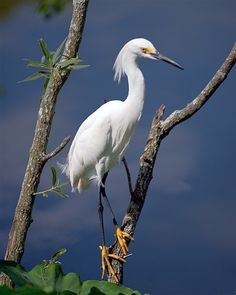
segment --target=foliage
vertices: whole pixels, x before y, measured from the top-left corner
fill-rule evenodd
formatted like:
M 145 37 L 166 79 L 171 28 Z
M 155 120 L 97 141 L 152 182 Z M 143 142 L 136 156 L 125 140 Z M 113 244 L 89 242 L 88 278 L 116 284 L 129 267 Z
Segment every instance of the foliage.
M 52 185 L 51 188 L 41 191 L 34 193 L 34 196 L 41 195 L 44 197 L 48 197 L 48 193 L 54 193 L 60 196 L 61 197 L 68 197 L 68 195 L 61 190 L 64 187 L 68 184 L 68 182 L 60 183 L 60 182 L 57 177 L 57 172 L 55 167 L 53 166 L 51 166 L 51 181 Z
M 61 12 L 69 3 L 69 0 L 39 0 L 38 9 L 39 11 L 43 16 L 48 18 L 52 16 L 53 14 Z
M 9 289 L 5 286 L 0 287 L 0 294 L 9 295 L 13 295 L 18 294 L 23 295 L 55 295 L 59 294 L 64 295 L 74 295 L 78 294 L 83 295 L 141 295 L 139 291 L 134 291 L 122 285 L 118 285 L 102 281 L 89 280 L 82 282 L 79 275 L 71 272 L 64 275 L 61 264 L 57 261 L 58 257 L 65 253 L 66 249 L 63 248 L 59 250 L 52 256 L 50 260 L 44 260 L 41 262 L 28 272 L 19 264 L 9 261 L 0 260 L 0 270 L 9 276 L 13 282 L 18 288 L 14 289 Z
M 61 70 L 69 69 L 70 70 L 79 70 L 83 68 L 88 67 L 88 65 L 83 64 L 83 62 L 78 55 L 76 57 L 70 58 L 63 56 L 62 51 L 65 45 L 66 39 L 63 40 L 63 41 L 55 51 L 50 51 L 45 41 L 41 38 L 39 41 L 39 45 L 42 52 L 42 56 L 40 61 L 35 61 L 30 59 L 26 59 L 28 67 L 35 67 L 41 69 L 27 77 L 23 80 L 18 82 L 25 82 L 34 80 L 38 79 L 42 77 L 45 78 L 44 88 L 44 92 L 48 84 L 51 75 L 54 69 Z

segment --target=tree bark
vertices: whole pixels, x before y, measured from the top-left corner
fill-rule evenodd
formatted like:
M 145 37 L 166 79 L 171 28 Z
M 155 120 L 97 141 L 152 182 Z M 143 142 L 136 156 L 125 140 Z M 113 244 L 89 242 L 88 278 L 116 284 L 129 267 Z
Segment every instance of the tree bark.
M 53 156 L 63 148 L 63 144 L 47 155 L 46 153 L 52 122 L 54 116 L 57 99 L 58 94 L 68 77 L 70 73 L 70 69 L 65 69 L 55 68 L 52 73 L 46 90 L 41 100 L 33 141 L 29 154 L 29 158 L 17 206 L 15 211 L 15 215 L 9 235 L 8 243 L 5 256 L 5 260 L 10 260 L 19 263 L 24 252 L 25 241 L 29 227 L 32 222 L 32 211 L 35 199 L 34 194 L 37 190 L 43 168 L 48 159 Z M 88 4 L 89 0 L 73 0 L 73 11 L 67 40 L 65 46 L 62 59 L 75 57 L 77 53 L 81 40 L 85 21 Z M 10 279 L 5 275 L 2 275 L 0 279 L 0 284 L 11 285 Z M 64 146 L 68 141 L 66 138 L 64 143 Z
M 177 125 L 188 119 L 200 110 L 226 78 L 236 62 L 236 43 L 235 43 L 229 55 L 210 81 L 197 97 L 188 104 L 182 110 L 176 110 L 163 121 L 162 119 L 165 107 L 162 105 L 155 116 L 153 120 L 152 124 L 144 150 L 140 158 L 140 164 L 139 171 L 134 191 L 131 195 L 131 199 L 122 223 L 122 228 L 128 233 L 133 236 L 144 204 L 146 199 L 148 188 L 151 181 L 156 158 L 161 142 L 169 133 Z M 113 260 L 112 265 L 121 283 L 123 279 L 123 264 L 117 260 Z M 110 253 L 117 255 L 122 256 L 122 250 L 116 242 L 110 249 Z M 108 275 L 108 281 L 114 282 L 114 280 L 110 273 Z

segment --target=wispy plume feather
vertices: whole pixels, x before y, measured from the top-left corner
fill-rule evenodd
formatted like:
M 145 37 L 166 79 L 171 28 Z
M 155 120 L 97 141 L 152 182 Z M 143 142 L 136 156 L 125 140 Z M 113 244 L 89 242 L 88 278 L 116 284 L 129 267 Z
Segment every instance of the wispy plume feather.
M 114 80 L 119 82 L 117 83 L 119 83 L 122 77 L 125 73 L 123 60 L 124 58 L 125 46 L 124 46 L 119 53 L 115 61 L 113 68 L 115 72 L 114 76 Z

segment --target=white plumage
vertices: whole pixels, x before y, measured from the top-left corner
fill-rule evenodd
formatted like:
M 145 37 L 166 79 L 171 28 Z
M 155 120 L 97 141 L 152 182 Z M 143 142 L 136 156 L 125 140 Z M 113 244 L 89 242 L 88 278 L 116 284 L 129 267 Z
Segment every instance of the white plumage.
M 150 41 L 142 38 L 132 40 L 125 44 L 118 55 L 114 65 L 115 75 L 115 79 L 119 81 L 124 73 L 128 79 L 129 92 L 127 97 L 124 101 L 114 100 L 106 103 L 99 108 L 86 119 L 81 125 L 71 145 L 66 163 L 62 165 L 63 171 L 68 176 L 73 190 L 82 191 L 89 187 L 91 180 L 96 179 L 99 185 L 102 185 L 102 181 L 103 175 L 107 172 L 121 160 L 133 134 L 137 123 L 141 116 L 143 108 L 145 92 L 145 86 L 143 74 L 138 67 L 137 63 L 138 57 L 144 57 L 154 59 L 161 59 L 178 67 L 183 68 L 173 61 L 165 57 L 158 52 Z

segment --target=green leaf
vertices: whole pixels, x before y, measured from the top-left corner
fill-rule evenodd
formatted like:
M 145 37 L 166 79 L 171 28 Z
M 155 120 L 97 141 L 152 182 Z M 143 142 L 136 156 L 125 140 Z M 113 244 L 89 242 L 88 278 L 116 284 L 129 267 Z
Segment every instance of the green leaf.
M 78 294 L 82 284 L 78 275 L 74 273 L 69 273 L 65 275 L 62 270 L 61 266 L 56 260 L 67 251 L 65 248 L 61 248 L 51 258 L 49 261 L 44 261 L 39 264 L 32 269 L 28 274 L 31 282 L 34 286 L 41 288 L 45 291 L 48 292 L 56 291 L 61 294 L 67 295 L 74 294 Z
M 60 68 L 61 67 L 63 69 L 67 68 L 71 69 L 78 70 L 89 67 L 89 65 L 87 65 L 83 64 L 83 61 L 77 56 L 78 57 L 71 58 L 63 61 L 58 64 Z
M 65 193 L 59 190 L 55 189 L 53 189 L 52 192 L 53 192 L 59 196 L 64 198 L 68 198 L 68 195 Z
M 53 166 L 49 167 L 51 168 L 51 173 L 52 179 L 51 177 L 52 186 L 56 186 L 55 185 L 57 181 L 57 172 L 55 167 Z
M 47 284 L 46 278 L 45 271 L 44 271 L 48 265 L 48 261 L 45 260 L 41 262 L 29 271 L 28 274 L 31 284 L 36 287 L 43 289 Z
M 68 67 L 71 69 L 76 70 L 80 70 L 91 66 L 89 65 L 82 64 L 80 65 L 73 65 Z
M 34 73 L 31 75 L 27 77 L 23 80 L 17 82 L 19 83 L 31 81 L 38 79 L 42 77 L 49 77 L 49 73 L 45 72 L 38 72 Z
M 52 189 L 52 193 L 53 192 L 60 196 L 61 197 L 68 198 L 68 195 L 59 189 L 55 188 L 56 189 Z
M 69 66 L 78 64 L 78 63 L 82 61 L 76 57 L 73 58 L 71 58 L 63 61 L 59 63 L 59 65 L 61 68 L 65 68 Z
M 60 189 L 68 185 L 70 183 L 68 182 L 64 182 L 60 184 L 60 183 L 57 184 L 56 189 Z
M 52 256 L 50 260 L 50 262 L 56 262 L 58 258 L 67 252 L 67 249 L 66 248 L 62 248 L 60 249 L 54 254 Z
M 118 285 L 113 283 L 111 283 L 104 281 L 99 281 L 90 280 L 83 282 L 81 290 L 79 294 L 82 295 L 94 294 L 95 295 L 141 295 L 141 293 L 137 291 L 133 291 L 133 290 L 122 285 Z
M 14 293 L 13 289 L 8 288 L 5 286 L 0 286 L 0 294 L 3 295 L 10 295 L 14 294 Z
M 49 18 L 53 16 L 57 13 L 61 12 L 71 1 L 67 0 L 39 0 L 37 1 L 38 5 L 38 9 L 41 14 L 46 18 Z
M 0 294 L 9 295 L 19 294 L 22 295 L 43 295 L 47 294 L 54 295 L 105 295 L 141 295 L 141 293 L 133 290 L 122 285 L 119 285 L 102 281 L 89 280 L 82 283 L 78 274 L 72 273 L 64 274 L 61 266 L 57 261 L 58 257 L 65 253 L 66 249 L 62 248 L 53 255 L 49 261 L 44 260 L 27 273 L 23 267 L 13 262 L 5 261 L 0 261 L 0 271 L 2 271 L 9 275 L 13 282 L 21 287 L 17 289 L 9 289 L 3 286 L 3 290 L 0 286 Z
M 67 39 L 66 37 L 56 50 L 54 54 L 53 53 L 52 61 L 53 65 L 57 62 L 59 58 L 63 48 Z
M 46 64 L 42 62 L 30 60 L 31 59 L 25 59 L 27 62 L 27 66 L 30 67 L 38 67 L 50 70 L 50 69 L 49 65 Z
M 41 289 L 46 292 L 50 292 L 58 290 L 57 289 L 57 284 L 62 280 L 62 276 L 64 275 L 62 270 L 60 264 L 53 262 L 43 261 L 38 265 L 33 268 L 28 274 L 30 279 L 31 284 L 36 287 Z
M 46 284 L 43 289 L 44 291 L 49 292 L 56 290 L 57 290 L 57 284 L 61 282 L 63 275 L 64 275 L 60 264 L 53 262 L 52 263 L 48 263 L 50 264 L 44 269 L 44 275 Z
M 28 275 L 24 268 L 20 265 L 12 261 L 10 261 L 0 260 L 0 272 L 3 272 L 9 276 L 14 283 L 15 284 L 19 286 L 22 286 L 30 282 L 28 281 L 30 280 Z
M 46 293 L 43 291 L 39 289 L 34 288 L 26 286 L 19 288 L 16 289 L 8 288 L 5 286 L 0 286 L 0 294 L 3 295 L 57 295 L 56 292 Z
M 39 40 L 39 44 L 43 54 L 48 61 L 50 61 L 51 57 L 50 59 L 50 52 L 45 41 L 41 38 Z
M 75 274 L 77 273 L 69 273 L 64 276 L 63 277 L 61 281 L 60 287 L 60 289 L 58 285 L 58 290 L 63 291 L 70 291 L 75 293 L 78 294 L 79 290 L 80 290 L 82 285 L 79 275 Z

